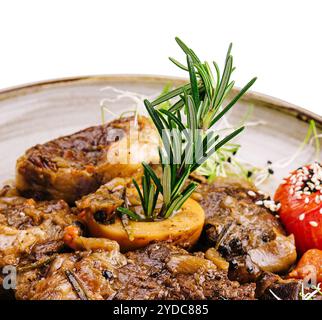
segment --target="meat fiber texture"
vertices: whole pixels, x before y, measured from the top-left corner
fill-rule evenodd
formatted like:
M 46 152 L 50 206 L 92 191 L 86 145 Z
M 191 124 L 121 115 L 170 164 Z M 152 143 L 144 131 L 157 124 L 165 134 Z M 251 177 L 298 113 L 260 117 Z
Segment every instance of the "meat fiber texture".
M 153 125 L 148 118 L 142 116 L 117 119 L 107 124 L 91 127 L 71 135 L 62 137 L 30 148 L 23 156 L 18 159 L 16 166 L 16 186 L 25 195 L 43 199 L 62 199 L 71 204 L 76 200 L 87 194 L 94 191 L 101 185 L 116 177 L 134 177 L 140 174 L 142 169 L 141 162 L 157 163 L 159 158 L 158 151 L 159 137 Z
M 212 262 L 204 258 L 202 253 L 191 254 L 184 250 L 166 243 L 157 243 L 148 246 L 144 249 L 133 251 L 123 255 L 117 251 L 108 252 L 99 250 L 94 252 L 79 252 L 59 255 L 45 268 L 33 269 L 19 275 L 16 293 L 16 299 L 53 299 L 57 300 L 64 299 L 91 300 L 114 299 L 118 300 L 131 299 L 149 300 L 176 299 L 254 299 L 255 284 L 240 285 L 237 281 L 230 281 L 225 273 L 217 268 Z
M 278 219 L 271 210 L 263 205 L 258 204 L 271 201 L 267 196 L 257 190 L 251 185 L 242 181 L 236 180 L 229 178 L 224 179 L 220 178 L 213 184 L 204 184 L 199 188 L 202 195 L 201 205 L 205 211 L 206 219 L 201 243 L 209 247 L 215 247 L 223 258 L 229 262 L 229 277 L 242 283 L 247 282 L 255 281 L 260 277 L 262 272 L 269 272 L 280 273 L 287 272 L 296 260 L 296 249 L 293 235 L 286 236 L 283 228 Z
M 71 211 L 67 203 L 62 200 L 38 201 L 21 197 L 16 190 L 7 186 L 0 190 L 0 271 L 7 266 L 13 266 L 17 268 L 17 271 L 24 270 L 27 263 L 29 267 L 50 259 L 64 248 L 63 235 L 65 227 L 69 225 L 77 222 L 76 216 Z M 2 280 L 0 275 L 0 288 Z M 4 292 L 0 292 L 0 297 L 3 293 Z
M 14 292 L 16 299 L 46 299 L 54 300 L 69 299 L 73 300 L 136 299 L 154 300 L 201 299 L 209 299 L 216 300 L 220 299 L 245 300 L 254 299 L 256 283 L 252 282 L 243 284 L 229 278 L 227 271 L 220 268 L 202 252 L 198 251 L 192 253 L 167 243 L 154 243 L 142 249 L 129 252 L 124 255 L 120 253 L 117 246 L 110 250 L 94 250 L 76 251 L 68 250 L 62 241 L 64 228 L 71 224 L 79 224 L 73 212 L 63 200 L 37 201 L 21 197 L 17 191 L 9 187 L 5 187 L 0 193 L 0 268 L 9 264 L 17 267 L 17 286 Z M 298 282 L 287 283 L 281 280 L 276 275 L 272 275 L 268 281 L 261 278 L 260 285 L 257 289 L 257 298 L 272 298 L 269 290 L 271 286 L 281 294 L 287 289 L 284 296 L 289 297 L 290 288 L 298 288 Z M 1 298 L 5 295 L 9 296 L 11 292 L 0 292 Z M 296 298 L 296 293 L 293 289 L 292 299 Z

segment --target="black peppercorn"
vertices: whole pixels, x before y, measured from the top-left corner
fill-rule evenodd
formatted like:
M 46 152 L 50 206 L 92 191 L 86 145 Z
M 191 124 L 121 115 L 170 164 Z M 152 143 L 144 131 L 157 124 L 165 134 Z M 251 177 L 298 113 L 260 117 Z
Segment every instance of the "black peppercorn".
M 247 269 L 248 274 L 249 273 L 253 273 L 254 272 L 254 268 L 252 266 L 248 266 Z
M 108 280 L 112 279 L 113 277 L 113 273 L 111 271 L 107 270 L 103 270 L 102 273 L 103 277 Z
M 236 255 L 242 255 L 244 252 L 241 241 L 237 238 L 232 238 L 234 239 L 230 240 L 229 245 L 232 253 Z
M 99 210 L 94 213 L 94 218 L 98 223 L 102 223 L 106 222 L 107 216 L 106 212 L 102 210 Z
M 218 252 L 225 258 L 229 256 L 230 256 L 231 252 L 231 250 L 229 246 L 230 245 L 220 245 L 218 249 Z
M 269 242 L 270 240 L 270 235 L 268 233 L 264 233 L 261 238 L 262 238 L 262 241 L 265 242 Z
M 236 260 L 232 260 L 229 265 L 230 269 L 233 271 L 237 270 L 238 268 L 238 262 Z

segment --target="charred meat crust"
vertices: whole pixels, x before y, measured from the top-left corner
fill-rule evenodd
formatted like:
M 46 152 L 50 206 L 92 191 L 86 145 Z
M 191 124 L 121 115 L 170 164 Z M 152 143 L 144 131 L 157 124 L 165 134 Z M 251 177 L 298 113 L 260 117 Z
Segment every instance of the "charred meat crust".
M 118 119 L 107 124 L 91 127 L 68 136 L 66 136 L 41 144 L 35 146 L 26 151 L 25 155 L 18 159 L 16 167 L 16 180 L 17 188 L 25 195 L 43 199 L 62 199 L 71 203 L 85 195 L 96 190 L 99 186 L 118 174 L 124 173 L 125 167 L 121 165 L 110 167 L 109 162 L 115 155 L 118 151 L 118 143 L 123 139 L 129 137 L 130 127 L 134 121 L 134 117 Z M 142 152 L 146 151 L 143 146 L 146 141 L 155 142 L 157 136 L 151 123 L 147 118 L 139 116 L 138 119 L 138 125 L 137 129 L 140 135 L 136 138 L 140 141 L 143 140 L 142 146 Z M 137 164 L 133 165 L 126 164 L 129 176 L 133 175 L 141 167 Z M 157 148 L 154 153 L 157 154 Z

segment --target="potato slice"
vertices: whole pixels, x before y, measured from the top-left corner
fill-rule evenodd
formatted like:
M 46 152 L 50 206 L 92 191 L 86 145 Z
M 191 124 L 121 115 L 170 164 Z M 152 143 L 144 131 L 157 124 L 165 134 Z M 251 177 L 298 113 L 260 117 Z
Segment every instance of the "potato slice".
M 92 236 L 97 237 L 102 237 L 117 241 L 120 246 L 122 251 L 127 251 L 143 247 L 154 241 L 170 241 L 185 248 L 190 248 L 196 243 L 200 235 L 204 224 L 205 216 L 204 212 L 200 205 L 195 201 L 189 198 L 182 207 L 180 211 L 171 217 L 162 221 L 148 222 L 142 222 L 130 221 L 125 229 L 120 219 L 118 216 L 113 224 L 106 225 L 96 222 L 92 214 L 88 212 L 86 216 L 87 225 Z

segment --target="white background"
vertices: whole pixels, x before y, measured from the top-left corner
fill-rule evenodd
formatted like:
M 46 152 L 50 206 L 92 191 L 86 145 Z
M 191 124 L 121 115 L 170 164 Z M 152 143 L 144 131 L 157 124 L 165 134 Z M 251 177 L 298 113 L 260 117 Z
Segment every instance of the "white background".
M 257 0 L 230 1 L 182 0 L 145 1 L 141 0 L 89 1 L 70 1 L 1 0 L 0 9 L 1 50 L 0 55 L 0 89 L 25 83 L 47 79 L 70 76 L 98 74 L 132 73 L 174 75 L 183 76 L 182 72 L 169 62 L 167 56 L 183 57 L 173 38 L 178 35 L 193 48 L 204 59 L 215 60 L 222 65 L 229 41 L 234 43 L 233 52 L 237 69 L 235 73 L 236 84 L 241 86 L 253 76 L 258 76 L 258 80 L 253 89 L 292 102 L 322 115 L 321 101 L 322 48 L 321 44 L 322 20 L 321 0 L 296 1 L 280 0 L 261 1 Z

